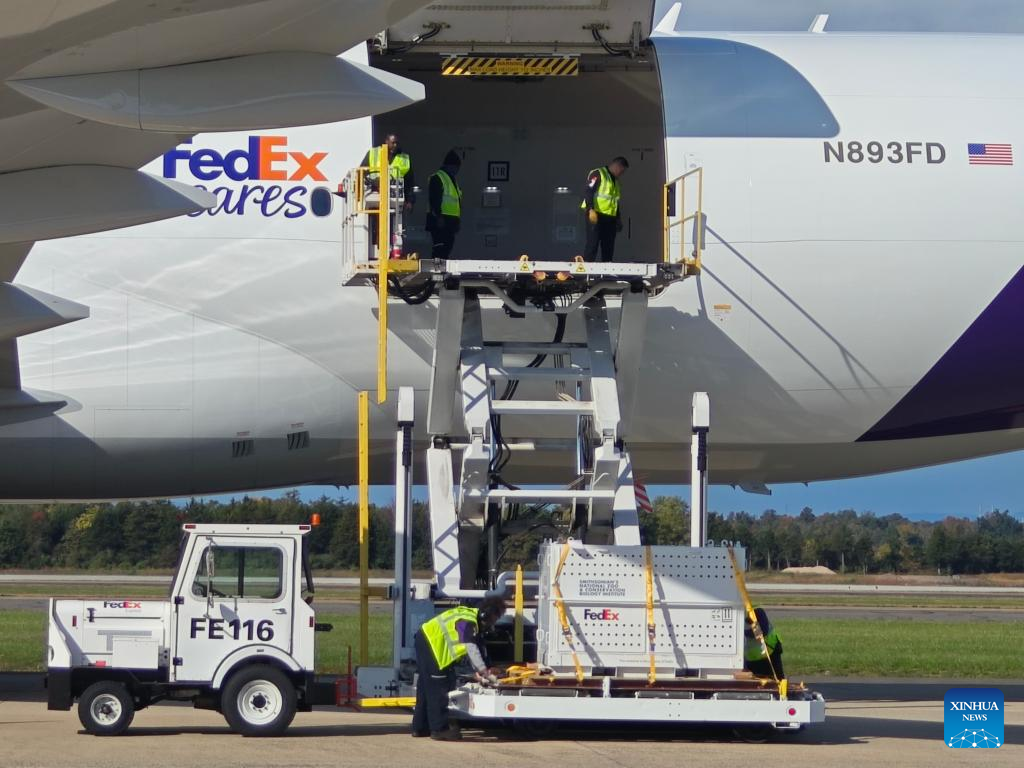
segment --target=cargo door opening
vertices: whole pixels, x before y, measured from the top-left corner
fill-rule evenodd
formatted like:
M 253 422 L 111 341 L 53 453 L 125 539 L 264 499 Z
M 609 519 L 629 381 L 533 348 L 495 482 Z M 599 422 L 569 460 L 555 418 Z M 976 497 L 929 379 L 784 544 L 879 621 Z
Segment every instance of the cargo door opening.
M 403 151 L 411 156 L 418 193 L 413 211 L 406 219 L 405 250 L 425 256 L 431 252 L 431 239 L 425 228 L 428 180 L 451 148 L 463 159 L 458 180 L 464 194 L 461 229 L 451 256 L 458 259 L 516 259 L 524 253 L 534 259 L 566 260 L 584 252 L 586 235 L 582 201 L 588 173 L 621 155 L 629 161 L 629 170 L 622 179 L 621 230 L 616 240 L 615 261 L 655 262 L 662 258 L 662 192 L 666 168 L 661 88 L 653 48 L 646 42 L 653 3 L 647 2 L 575 3 L 572 9 L 550 14 L 527 11 L 489 15 L 466 11 L 433 20 L 430 7 L 395 30 L 371 52 L 369 64 L 424 83 L 426 100 L 373 119 L 374 142 L 381 143 L 389 133 L 398 134 Z M 471 60 L 486 72 L 488 63 L 511 57 L 537 66 L 553 57 L 568 57 L 572 65 L 550 64 L 551 75 L 451 75 L 452 62 Z M 550 19 L 531 28 L 511 28 L 507 22 L 540 15 Z M 412 39 L 425 31 L 437 33 L 418 44 Z M 599 27 L 597 37 L 587 24 Z

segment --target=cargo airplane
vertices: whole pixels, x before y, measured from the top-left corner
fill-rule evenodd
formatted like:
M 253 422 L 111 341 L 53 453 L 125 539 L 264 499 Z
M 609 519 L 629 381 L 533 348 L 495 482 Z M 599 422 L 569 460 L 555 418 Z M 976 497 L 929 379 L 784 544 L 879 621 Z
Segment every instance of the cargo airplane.
M 355 480 L 356 392 L 375 384 L 376 298 L 368 287 L 347 287 L 339 209 L 317 204 L 384 134 L 397 132 L 421 188 L 451 147 L 461 155 L 465 210 L 455 258 L 569 258 L 583 248 L 580 196 L 587 171 L 620 154 L 628 158 L 617 259 L 654 262 L 664 257 L 662 185 L 691 170 L 702 169 L 706 243 L 701 276 L 672 285 L 652 300 L 631 449 L 636 471 L 649 482 L 686 482 L 691 392 L 712 393 L 712 481 L 759 489 L 773 482 L 814 481 L 891 471 L 1024 449 L 1024 220 L 1018 209 L 1024 185 L 1017 154 L 1024 145 L 1024 43 L 1012 35 L 838 34 L 817 28 L 793 33 L 693 33 L 677 28 L 678 7 L 656 21 L 652 1 L 594 0 L 552 4 L 493 2 L 428 4 L 419 0 L 157 0 L 16 0 L 5 4 L 0 49 L 0 495 L 14 500 L 152 497 Z M 395 306 L 391 327 L 391 381 L 427 392 L 436 306 Z M 546 75 L 447 77 L 444 62 L 524 57 L 558 64 Z M 372 414 L 374 479 L 387 481 L 395 398 Z M 406 248 L 422 247 L 425 200 L 421 193 L 406 224 Z M 555 479 L 552 461 L 516 457 L 521 471 Z M 496 312 L 486 320 L 513 336 L 522 322 Z

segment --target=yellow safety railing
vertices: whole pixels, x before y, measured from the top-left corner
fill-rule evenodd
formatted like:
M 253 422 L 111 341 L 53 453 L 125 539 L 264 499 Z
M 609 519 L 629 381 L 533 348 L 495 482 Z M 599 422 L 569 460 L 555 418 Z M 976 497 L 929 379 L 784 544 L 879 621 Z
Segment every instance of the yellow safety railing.
M 392 268 L 389 262 L 390 258 L 391 236 L 390 227 L 391 187 L 387 145 L 380 145 L 378 166 L 373 167 L 361 166 L 356 169 L 355 190 L 355 213 L 377 218 L 377 240 L 378 314 L 377 397 L 377 405 L 384 404 L 387 398 L 387 380 L 388 278 Z M 370 173 L 378 174 L 379 199 L 376 207 L 367 206 L 366 179 Z M 407 267 L 398 271 L 411 271 Z
M 703 199 L 704 176 L 702 167 L 697 167 L 666 183 L 663 188 L 663 262 L 685 264 L 688 274 L 699 274 L 705 243 Z M 695 205 L 692 213 L 688 213 L 687 200 L 687 187 L 696 184 Z M 672 230 L 679 228 L 678 257 L 673 259 Z M 695 223 L 690 252 L 687 252 L 686 224 Z M 674 195 L 675 212 L 670 211 L 670 205 Z
M 378 351 L 377 404 L 383 404 L 387 398 L 387 355 L 388 333 L 388 275 L 390 263 L 390 245 L 391 241 L 390 224 L 390 173 L 386 143 L 379 153 L 379 181 L 378 185 L 380 198 L 377 215 L 379 224 L 378 231 Z

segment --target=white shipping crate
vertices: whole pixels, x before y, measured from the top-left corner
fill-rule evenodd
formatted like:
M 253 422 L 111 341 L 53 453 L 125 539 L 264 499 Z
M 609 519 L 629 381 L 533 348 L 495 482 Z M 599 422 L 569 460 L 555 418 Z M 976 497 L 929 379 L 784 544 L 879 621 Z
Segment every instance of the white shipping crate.
M 672 677 L 681 669 L 690 674 L 730 674 L 743 668 L 743 607 L 726 547 L 653 546 L 652 553 L 653 566 L 656 669 L 660 677 Z M 645 554 L 644 546 L 601 546 L 572 542 L 558 581 L 579 661 L 587 675 L 595 668 L 614 668 L 619 676 L 646 675 L 649 665 L 646 605 Z M 564 544 L 552 542 L 541 547 L 538 622 L 538 660 L 561 674 L 574 672 L 571 649 L 562 634 L 553 583 Z M 746 559 L 743 548 L 734 548 L 741 569 Z

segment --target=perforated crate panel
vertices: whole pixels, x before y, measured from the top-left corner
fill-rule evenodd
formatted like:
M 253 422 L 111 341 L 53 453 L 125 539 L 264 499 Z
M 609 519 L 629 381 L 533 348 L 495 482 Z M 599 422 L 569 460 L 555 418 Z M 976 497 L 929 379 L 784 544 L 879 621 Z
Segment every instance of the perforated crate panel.
M 680 669 L 720 672 L 743 669 L 743 610 L 727 549 L 720 547 L 698 548 L 665 546 L 652 547 L 656 638 L 655 658 L 659 674 L 671 676 Z M 595 546 L 572 542 L 559 582 L 579 661 L 588 674 L 595 667 L 614 667 L 619 675 L 646 674 L 649 663 L 646 617 L 645 554 L 643 546 Z M 538 659 L 560 673 L 574 671 L 570 647 L 562 634 L 552 584 L 563 545 L 554 543 L 542 545 L 538 618 Z M 741 568 L 746 559 L 743 548 L 734 549 Z

